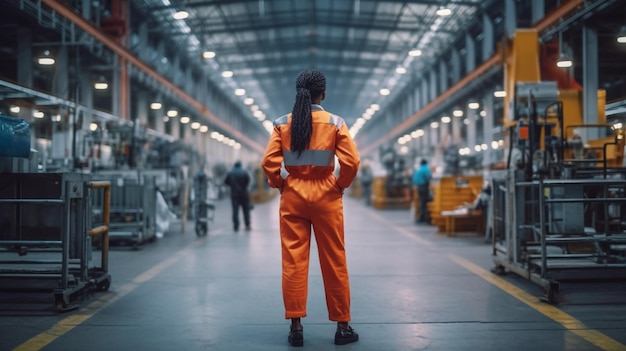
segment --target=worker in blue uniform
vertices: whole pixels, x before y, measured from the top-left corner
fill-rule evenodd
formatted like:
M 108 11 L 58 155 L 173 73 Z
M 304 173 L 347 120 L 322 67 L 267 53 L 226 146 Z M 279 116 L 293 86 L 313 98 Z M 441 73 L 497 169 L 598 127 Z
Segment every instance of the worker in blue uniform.
M 419 216 L 416 223 L 429 223 L 429 216 L 428 212 L 427 205 L 430 200 L 430 180 L 432 179 L 432 175 L 428 166 L 428 162 L 425 158 L 420 161 L 420 165 L 415 171 L 412 178 L 413 183 L 417 188 L 419 200 Z

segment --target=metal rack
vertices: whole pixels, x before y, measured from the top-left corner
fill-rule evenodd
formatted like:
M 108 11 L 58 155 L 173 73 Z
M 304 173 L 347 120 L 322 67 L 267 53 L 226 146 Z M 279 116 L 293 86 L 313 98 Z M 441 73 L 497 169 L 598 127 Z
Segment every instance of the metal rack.
M 0 175 L 0 258 L 0 292 L 50 291 L 53 295 L 56 308 L 61 311 L 78 307 L 71 304 L 78 293 L 87 288 L 94 288 L 100 290 L 108 290 L 111 280 L 108 270 L 108 225 L 110 186 L 109 182 L 92 182 L 87 175 L 64 173 L 9 173 Z M 103 191 L 103 224 L 92 229 L 90 193 Z M 95 262 L 91 242 L 92 237 L 99 237 L 103 243 L 100 259 L 100 267 Z
M 131 243 L 135 249 L 141 244 L 156 239 L 156 197 L 157 190 L 154 176 L 121 174 L 117 176 L 109 174 L 105 176 L 99 175 L 93 177 L 110 182 L 111 186 L 110 205 L 109 234 L 110 242 Z M 98 194 L 94 194 L 92 201 L 94 220 L 98 223 L 102 223 L 102 197 Z
M 196 234 L 200 237 L 208 234 L 210 223 L 214 220 L 215 206 L 215 194 L 216 192 L 212 185 L 212 180 L 207 177 L 205 173 L 198 173 L 194 179 L 194 207 L 195 229 Z
M 549 302 L 555 302 L 559 290 L 559 281 L 626 278 L 626 180 L 591 177 L 583 179 L 557 179 L 529 181 L 515 181 L 523 178 L 522 171 L 512 171 L 507 182 L 506 225 L 505 233 L 494 238 L 493 254 L 497 272 L 509 270 L 522 276 L 543 287 Z

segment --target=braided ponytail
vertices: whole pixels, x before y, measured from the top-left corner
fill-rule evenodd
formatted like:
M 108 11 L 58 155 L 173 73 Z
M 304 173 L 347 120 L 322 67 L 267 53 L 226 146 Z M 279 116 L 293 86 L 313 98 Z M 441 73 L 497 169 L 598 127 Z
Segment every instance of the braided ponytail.
M 296 98 L 292 112 L 291 137 L 291 151 L 298 151 L 298 156 L 308 147 L 312 134 L 312 121 L 311 108 L 312 100 L 320 96 L 325 91 L 326 85 L 326 81 L 324 75 L 320 71 L 314 70 L 306 70 L 300 73 L 296 81 Z

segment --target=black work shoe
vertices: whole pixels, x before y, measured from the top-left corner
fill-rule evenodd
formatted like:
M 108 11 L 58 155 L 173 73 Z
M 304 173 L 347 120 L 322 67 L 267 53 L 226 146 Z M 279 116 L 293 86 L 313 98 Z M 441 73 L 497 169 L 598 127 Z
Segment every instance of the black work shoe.
M 288 341 L 291 346 L 296 347 L 302 347 L 303 345 L 303 331 L 302 329 L 298 330 L 291 328 L 288 337 Z
M 358 341 L 359 337 L 358 333 L 356 333 L 352 327 L 348 326 L 347 329 L 345 329 L 337 327 L 337 329 L 335 335 L 335 344 L 338 345 L 343 345 Z

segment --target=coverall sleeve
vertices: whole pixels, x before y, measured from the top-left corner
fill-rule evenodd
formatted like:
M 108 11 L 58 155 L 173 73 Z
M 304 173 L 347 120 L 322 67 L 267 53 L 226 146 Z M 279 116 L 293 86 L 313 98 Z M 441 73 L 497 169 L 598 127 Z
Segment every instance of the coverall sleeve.
M 262 161 L 262 167 L 268 179 L 268 182 L 271 187 L 282 189 L 283 185 L 283 179 L 281 175 L 281 165 L 283 161 L 282 144 L 278 127 L 274 127 L 274 130 L 267 145 Z
M 339 128 L 337 134 L 335 154 L 337 156 L 340 166 L 340 170 L 337 185 L 343 189 L 347 188 L 352 182 L 356 176 L 360 165 L 360 157 L 356 145 L 353 140 L 345 123 L 342 123 L 341 128 Z

